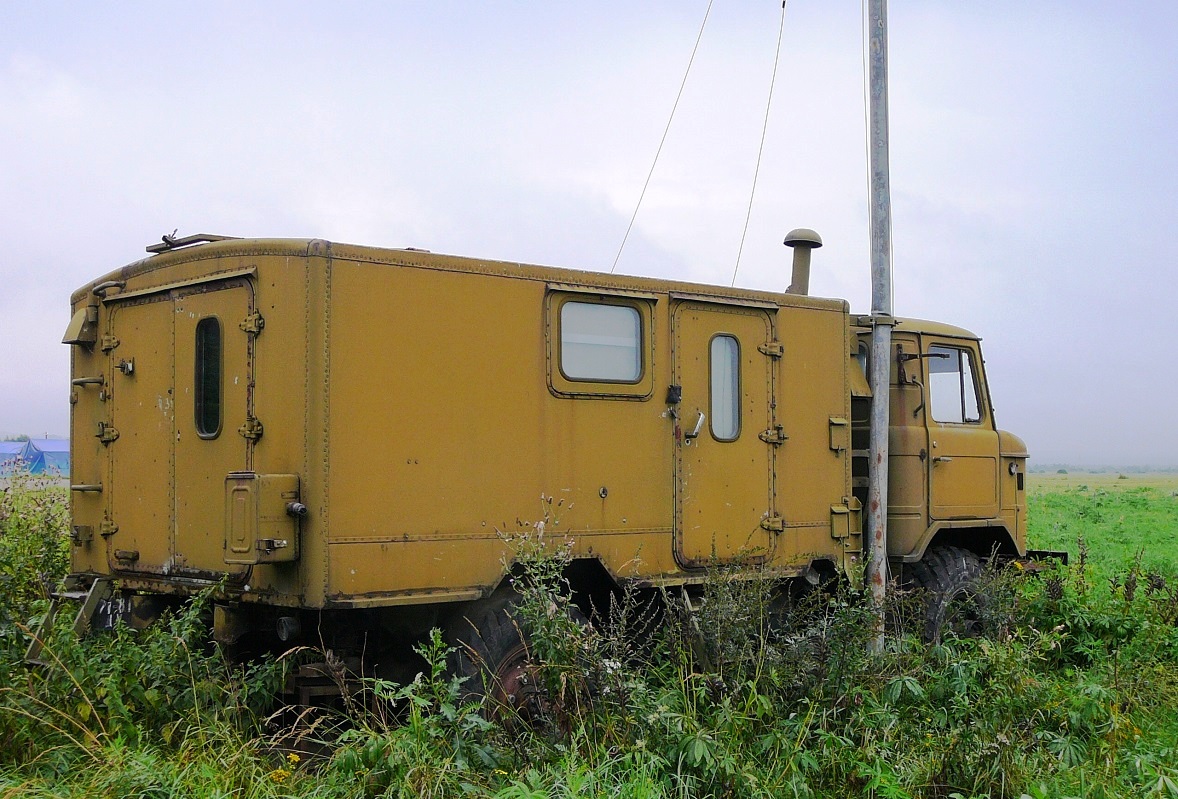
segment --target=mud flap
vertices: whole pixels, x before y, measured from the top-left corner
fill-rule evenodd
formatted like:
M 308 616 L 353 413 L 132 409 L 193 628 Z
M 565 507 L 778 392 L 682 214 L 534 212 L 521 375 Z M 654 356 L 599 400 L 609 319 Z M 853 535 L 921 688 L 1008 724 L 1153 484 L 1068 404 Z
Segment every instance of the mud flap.
M 1062 566 L 1067 566 L 1069 562 L 1069 553 L 1065 551 L 1035 550 L 1028 549 L 1026 553 L 1026 559 L 1030 561 L 1036 561 L 1057 560 Z

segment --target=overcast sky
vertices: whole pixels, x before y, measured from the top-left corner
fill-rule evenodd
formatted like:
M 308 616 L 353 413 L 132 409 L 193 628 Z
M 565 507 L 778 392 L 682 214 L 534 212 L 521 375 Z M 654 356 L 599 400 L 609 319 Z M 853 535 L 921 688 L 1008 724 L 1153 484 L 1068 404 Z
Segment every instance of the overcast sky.
M 74 288 L 143 254 L 165 232 L 321 238 L 597 270 L 610 269 L 662 134 L 708 1 L 640 2 L 30 3 L 0 0 L 0 336 L 7 353 L 0 371 L 0 433 L 68 433 L 68 348 L 60 344 Z M 982 335 L 998 422 L 1027 440 L 1034 462 L 1178 465 L 1178 386 L 1172 354 L 1178 279 L 1178 5 L 1172 2 L 895 0 L 890 4 L 891 140 L 896 314 L 958 323 Z M 790 280 L 784 233 L 799 225 L 817 229 L 827 245 L 816 252 L 811 293 L 848 298 L 857 312 L 870 310 L 862 9 L 857 2 L 790 0 L 765 152 L 736 285 L 782 291 Z M 686 89 L 618 272 L 730 284 L 755 168 L 781 14 L 778 0 L 715 0 Z

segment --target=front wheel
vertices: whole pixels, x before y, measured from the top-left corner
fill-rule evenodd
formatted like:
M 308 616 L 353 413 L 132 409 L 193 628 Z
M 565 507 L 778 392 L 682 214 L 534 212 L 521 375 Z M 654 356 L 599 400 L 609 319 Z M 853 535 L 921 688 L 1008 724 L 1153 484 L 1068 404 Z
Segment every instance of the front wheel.
M 958 547 L 944 546 L 928 549 L 921 561 L 911 566 L 911 586 L 925 592 L 922 620 L 922 638 L 928 642 L 939 643 L 947 634 L 962 637 L 977 637 L 984 631 L 985 611 L 988 597 L 981 584 L 982 564 L 976 553 Z

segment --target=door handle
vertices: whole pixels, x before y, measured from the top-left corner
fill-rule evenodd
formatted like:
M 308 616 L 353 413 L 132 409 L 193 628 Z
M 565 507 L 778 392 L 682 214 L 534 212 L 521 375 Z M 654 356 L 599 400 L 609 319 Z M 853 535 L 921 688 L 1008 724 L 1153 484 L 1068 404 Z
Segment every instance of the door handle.
M 952 462 L 953 458 L 950 456 L 938 456 L 933 458 L 933 463 L 935 464 L 943 462 L 945 463 Z
M 701 411 L 699 411 L 697 420 L 694 429 L 689 433 L 685 433 L 685 438 L 689 440 L 697 438 L 699 435 L 705 419 L 705 414 Z

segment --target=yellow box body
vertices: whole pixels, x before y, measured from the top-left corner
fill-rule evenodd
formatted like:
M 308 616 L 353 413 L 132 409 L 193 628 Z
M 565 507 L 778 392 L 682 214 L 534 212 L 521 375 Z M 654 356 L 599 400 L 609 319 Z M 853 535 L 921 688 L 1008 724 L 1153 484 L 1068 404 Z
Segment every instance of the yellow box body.
M 710 564 L 745 564 L 773 577 L 795 576 L 817 560 L 856 578 L 861 564 L 864 454 L 859 445 L 863 378 L 857 354 L 861 331 L 842 300 L 731 289 L 316 241 L 227 240 L 165 252 L 112 272 L 75 293 L 71 326 L 73 523 L 93 535 L 75 537 L 73 572 L 116 576 L 126 588 L 186 593 L 219 579 L 240 599 L 307 609 L 388 606 L 471 599 L 491 592 L 511 567 L 516 536 L 544 520 L 544 539 L 570 546 L 573 557 L 597 560 L 616 580 L 665 585 L 697 581 Z M 1004 469 L 1026 457 L 1020 442 L 1007 434 L 1000 454 L 974 336 L 955 328 L 909 323 L 896 328 L 898 342 L 951 341 L 974 351 L 985 419 L 937 435 L 912 409 L 920 393 L 899 374 L 893 392 L 893 556 L 916 559 L 939 530 L 963 527 L 999 529 L 1022 551 L 1022 493 Z M 930 466 L 933 445 L 957 457 Z M 285 512 L 292 502 L 308 509 L 301 519 Z

